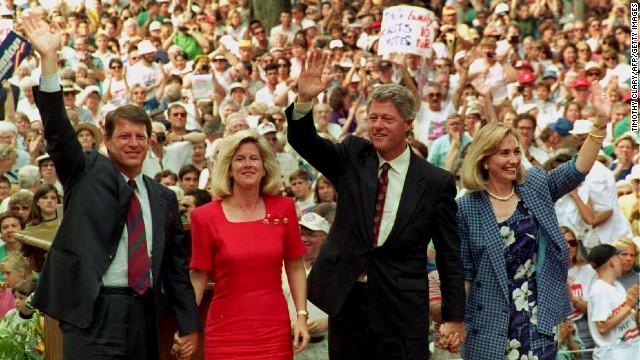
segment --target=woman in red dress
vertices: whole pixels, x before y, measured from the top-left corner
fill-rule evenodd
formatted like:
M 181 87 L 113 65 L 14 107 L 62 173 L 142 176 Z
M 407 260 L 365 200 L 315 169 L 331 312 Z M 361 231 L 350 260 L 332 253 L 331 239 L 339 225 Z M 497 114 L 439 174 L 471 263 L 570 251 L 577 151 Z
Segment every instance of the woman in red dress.
M 208 313 L 204 343 L 206 359 L 292 359 L 294 350 L 298 353 L 305 347 L 309 339 L 306 321 L 306 277 L 301 257 L 306 251 L 301 239 L 294 203 L 291 198 L 268 195 L 278 191 L 280 184 L 280 174 L 277 162 L 266 140 L 252 130 L 243 130 L 225 140 L 212 174 L 212 193 L 219 199 L 193 210 L 191 217 L 193 247 L 191 265 L 191 278 L 199 305 L 208 280 L 212 279 L 215 284 L 214 296 Z M 288 277 L 298 314 L 293 330 L 293 347 L 291 340 L 291 324 L 285 299 L 282 291 L 281 274 L 283 262 Z

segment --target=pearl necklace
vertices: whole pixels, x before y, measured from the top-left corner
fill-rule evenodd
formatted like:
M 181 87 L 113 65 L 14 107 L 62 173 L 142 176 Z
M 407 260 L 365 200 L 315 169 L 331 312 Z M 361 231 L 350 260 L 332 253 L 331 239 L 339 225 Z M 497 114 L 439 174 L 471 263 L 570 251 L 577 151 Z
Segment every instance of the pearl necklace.
M 491 192 L 490 190 L 486 189 L 488 195 L 500 201 L 507 201 L 511 199 L 515 194 L 515 188 L 513 185 L 510 194 L 506 196 L 499 196 Z

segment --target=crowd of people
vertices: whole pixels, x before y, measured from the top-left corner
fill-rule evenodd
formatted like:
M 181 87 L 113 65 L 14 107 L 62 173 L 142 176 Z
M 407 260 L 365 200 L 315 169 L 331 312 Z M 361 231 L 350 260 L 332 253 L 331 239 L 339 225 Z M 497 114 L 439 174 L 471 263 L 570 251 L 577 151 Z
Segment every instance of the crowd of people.
M 640 230 L 640 136 L 631 130 L 631 60 L 630 1 L 492 0 L 445 1 L 335 0 L 291 1 L 279 12 L 276 27 L 252 11 L 249 0 L 5 1 L 0 7 L 0 20 L 31 41 L 33 49 L 0 88 L 0 266 L 6 290 L 0 292 L 0 341 L 3 327 L 24 328 L 23 320 L 35 318 L 23 299 L 34 291 L 37 308 L 63 321 L 68 357 L 92 347 L 83 338 L 110 319 L 95 320 L 94 302 L 104 298 L 125 310 L 140 309 L 152 319 L 154 296 L 139 296 L 141 303 L 125 304 L 111 298 L 139 288 L 126 283 L 127 256 L 113 255 L 126 250 L 128 234 L 140 231 L 125 224 L 130 198 L 138 199 L 146 228 L 151 279 L 138 296 L 174 280 L 167 295 L 177 309 L 179 329 L 172 352 L 185 359 L 195 351 L 199 327 L 193 317 L 209 280 L 216 284 L 203 339 L 208 358 L 251 357 L 266 353 L 282 359 L 355 359 L 420 358 L 430 350 L 432 359 L 620 359 L 640 356 L 638 302 Z M 398 4 L 429 8 L 438 20 L 429 56 L 401 53 L 378 55 L 385 9 Z M 58 240 L 40 283 L 24 263 L 15 232 L 57 219 L 64 199 L 67 226 L 82 226 L 79 233 L 120 242 L 94 249 L 75 248 L 70 239 Z M 158 260 L 153 253 L 158 221 L 166 221 L 164 235 L 168 244 L 175 244 L 173 201 L 174 194 L 182 222 L 191 222 L 193 247 L 190 265 L 180 252 L 167 244 L 168 256 Z M 85 296 L 72 299 L 73 291 L 54 297 L 55 271 L 70 271 L 70 252 L 84 259 L 77 265 L 95 277 L 81 279 Z M 145 348 L 141 356 L 153 356 L 153 324 L 145 324 L 127 346 Z M 108 232 L 99 215 L 113 213 L 116 207 L 122 216 Z M 104 171 L 103 154 L 116 166 L 101 177 L 93 171 Z M 185 290 L 187 266 L 194 292 Z M 58 121 L 69 119 L 70 135 Z M 177 264 L 186 268 L 175 273 L 166 270 Z M 436 336 L 427 337 L 430 322 Z

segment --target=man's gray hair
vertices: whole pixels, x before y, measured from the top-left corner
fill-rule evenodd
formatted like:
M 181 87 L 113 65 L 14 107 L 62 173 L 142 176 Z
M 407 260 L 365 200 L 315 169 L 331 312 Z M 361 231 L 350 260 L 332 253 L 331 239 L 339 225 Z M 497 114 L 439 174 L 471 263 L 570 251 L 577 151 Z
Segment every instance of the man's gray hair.
M 241 114 L 237 112 L 234 112 L 227 117 L 226 122 L 228 126 L 231 126 L 232 122 L 236 120 L 240 120 L 246 123 L 246 118 Z
M 180 85 L 176 84 L 170 84 L 165 87 L 164 93 L 167 99 L 167 102 L 171 103 L 175 102 L 180 101 L 182 96 L 181 92 L 181 88 Z
M 0 159 L 6 159 L 15 154 L 16 154 L 16 151 L 14 147 L 10 145 L 0 143 Z
M 39 167 L 34 165 L 24 165 L 18 172 L 18 183 L 21 188 L 30 188 L 40 181 L 41 177 Z
M 7 132 L 12 132 L 17 135 L 18 131 L 16 126 L 12 123 L 7 121 L 0 121 L 0 134 Z
M 368 113 L 372 102 L 384 102 L 391 101 L 403 120 L 407 121 L 415 119 L 416 113 L 416 105 L 415 107 L 416 100 L 413 94 L 409 90 L 402 86 L 397 84 L 384 84 L 376 87 L 370 95 L 367 107 L 367 111 Z
M 442 93 L 443 89 L 443 88 L 441 84 L 437 82 L 433 81 L 430 81 L 423 87 L 422 94 L 423 99 L 426 95 L 427 97 L 428 88 L 438 88 Z

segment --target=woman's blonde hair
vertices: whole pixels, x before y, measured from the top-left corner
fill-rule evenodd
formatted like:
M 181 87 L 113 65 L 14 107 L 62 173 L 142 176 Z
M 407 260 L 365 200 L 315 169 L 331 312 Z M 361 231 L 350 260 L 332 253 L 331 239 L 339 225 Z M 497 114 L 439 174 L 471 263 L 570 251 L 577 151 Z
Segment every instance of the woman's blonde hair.
M 232 160 L 235 153 L 239 146 L 246 143 L 253 143 L 257 145 L 263 162 L 263 166 L 266 173 L 261 182 L 260 194 L 273 194 L 280 190 L 282 184 L 281 179 L 281 174 L 278 163 L 270 146 L 265 139 L 254 130 L 249 129 L 240 131 L 226 138 L 219 146 L 220 150 L 213 171 L 211 179 L 211 188 L 212 194 L 216 197 L 225 198 L 229 196 L 233 193 L 233 180 L 230 173 Z
M 579 243 L 576 249 L 575 258 L 575 265 L 581 265 L 588 264 L 588 262 L 585 257 L 584 257 L 580 248 Z M 573 229 L 568 226 L 560 226 L 560 230 L 563 235 L 568 232 L 572 234 L 576 240 L 577 241 L 582 239 L 578 239 L 578 235 L 575 233 Z
M 623 237 L 615 241 L 610 245 L 614 246 L 616 249 L 623 250 L 627 248 L 625 247 L 630 247 L 635 250 L 636 254 L 636 258 L 634 260 L 634 265 L 640 265 L 640 260 L 638 257 L 640 250 L 638 247 L 631 239 Z
M 17 271 L 22 270 L 24 274 L 24 279 L 27 279 L 33 276 L 33 271 L 28 259 L 21 254 L 10 254 L 5 257 L 0 264 L 0 271 Z
M 488 157 L 497 153 L 502 140 L 509 135 L 514 136 L 519 145 L 520 138 L 515 129 L 499 123 L 492 123 L 482 128 L 474 137 L 474 140 L 470 145 L 461 170 L 461 183 L 464 188 L 472 192 L 486 190 L 488 182 L 488 171 L 482 167 Z M 524 183 L 526 176 L 526 172 L 523 165 L 520 163 L 516 177 L 516 182 L 520 184 Z

